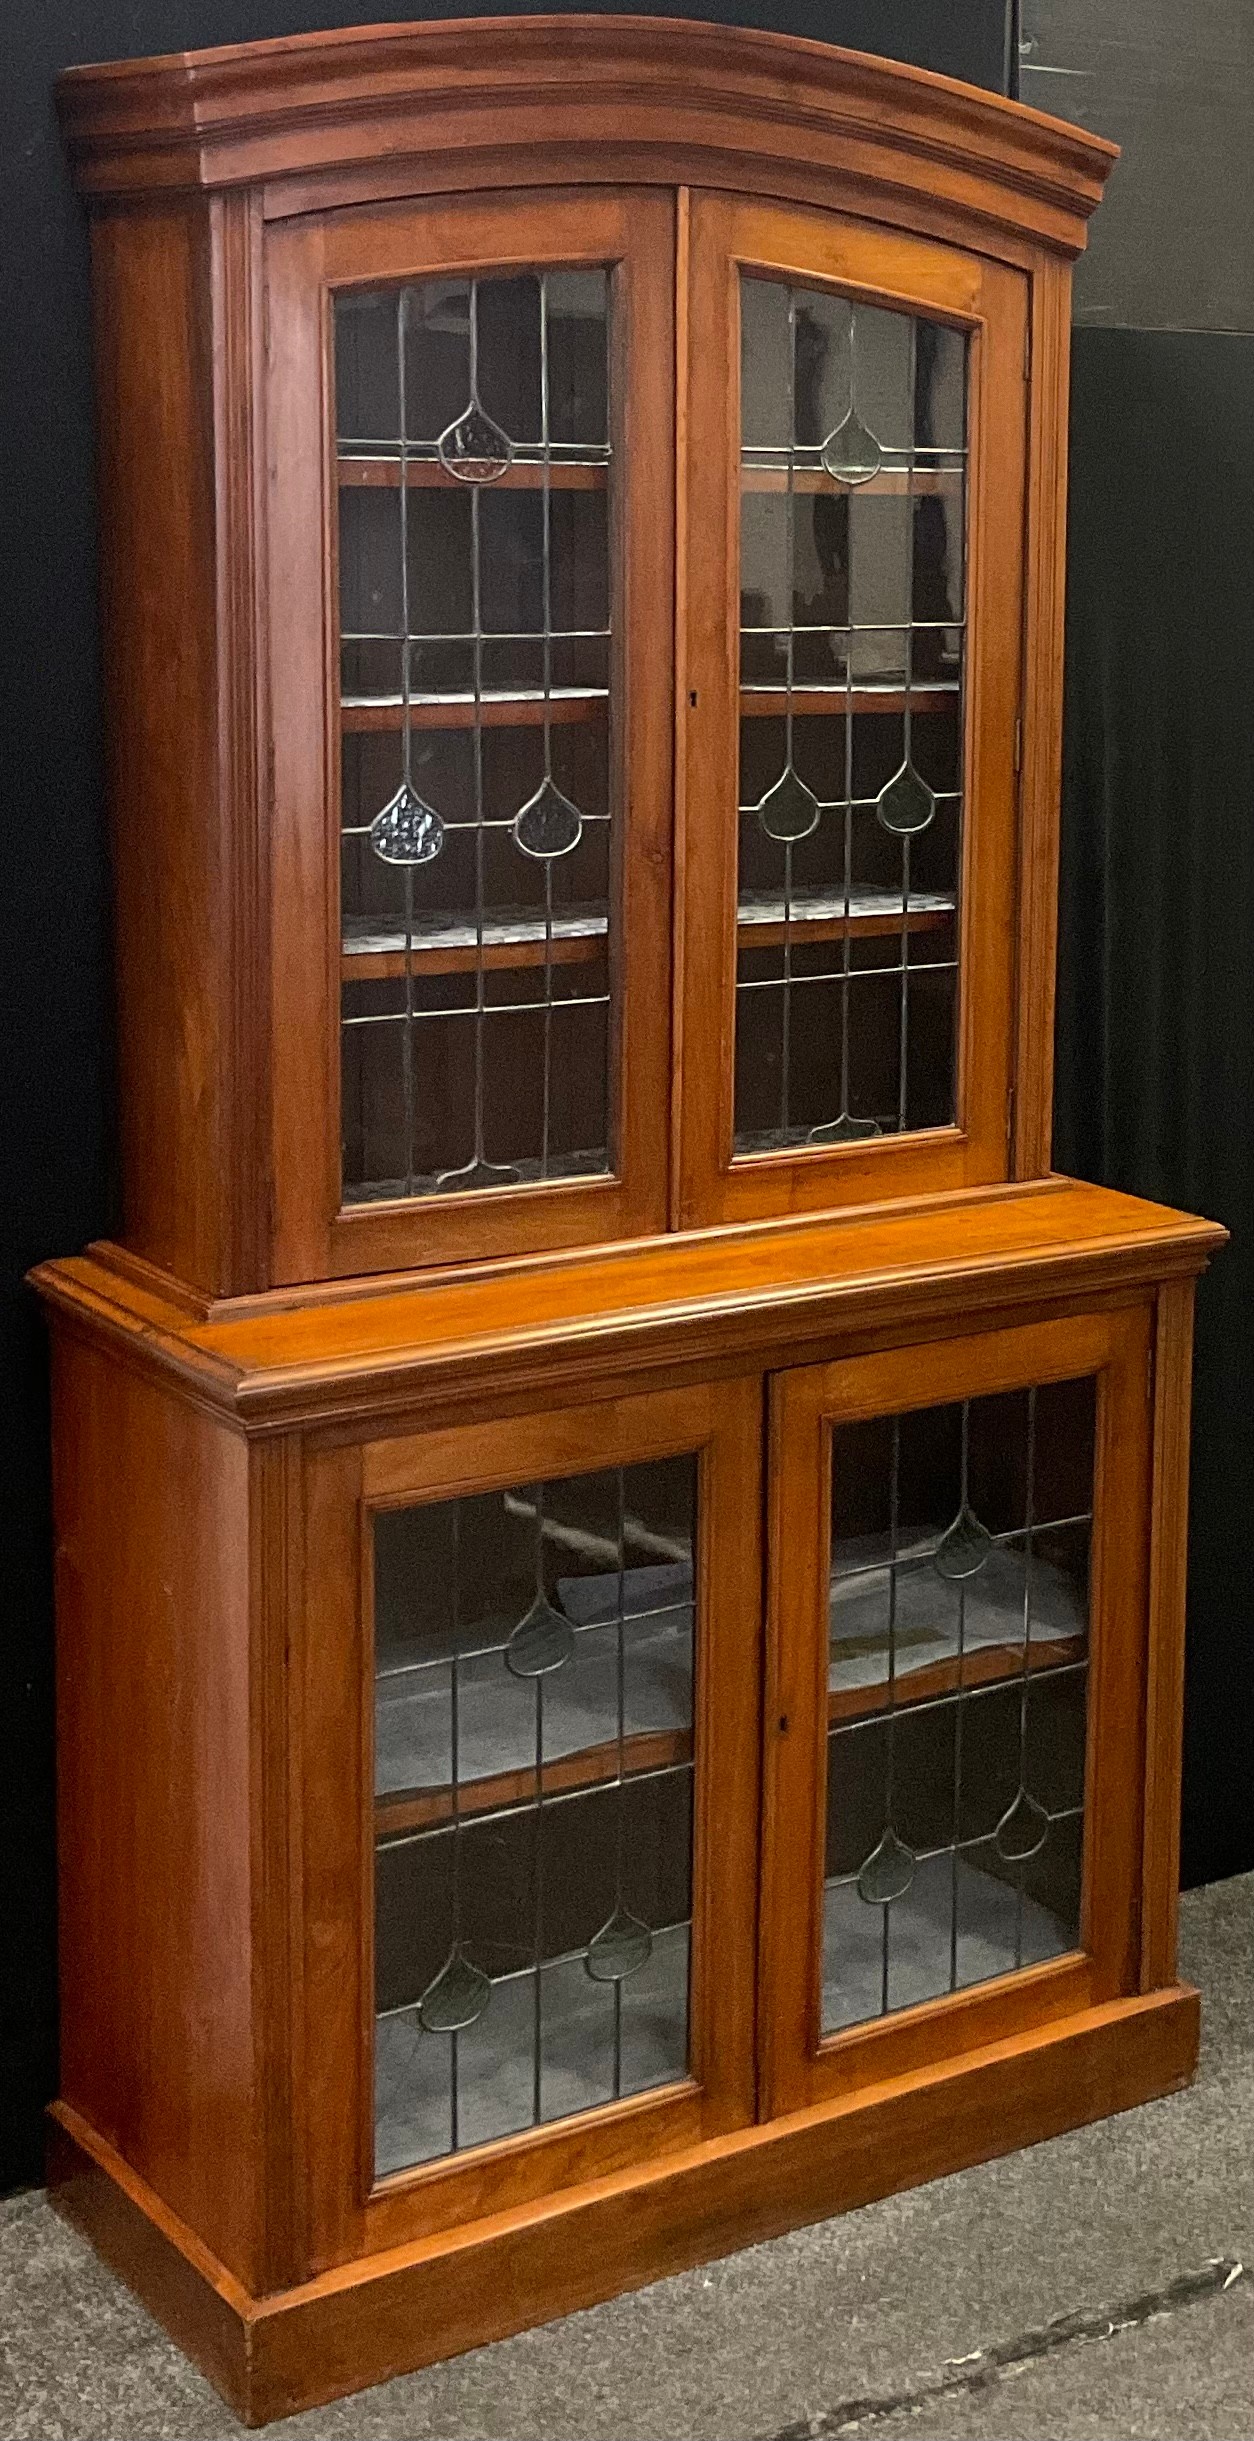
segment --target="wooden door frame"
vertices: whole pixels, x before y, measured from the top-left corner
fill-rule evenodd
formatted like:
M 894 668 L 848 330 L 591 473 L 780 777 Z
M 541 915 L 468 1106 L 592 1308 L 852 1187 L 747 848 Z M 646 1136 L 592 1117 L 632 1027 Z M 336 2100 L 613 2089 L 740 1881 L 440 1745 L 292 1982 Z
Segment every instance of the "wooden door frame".
M 1141 1302 L 1058 1319 L 1000 1326 L 776 1375 L 771 1382 L 768 1472 L 768 1605 L 759 2009 L 763 2115 L 802 2108 L 1114 1999 L 1138 1988 L 1151 1488 L 1151 1307 Z M 1076 1952 L 824 2037 L 820 2017 L 828 1714 L 828 1565 L 832 1426 L 838 1423 L 1092 1374 L 1098 1382 L 1092 1549 L 1081 1944 Z
M 686 352 L 679 536 L 681 575 L 678 790 L 681 903 L 677 912 L 677 1000 L 680 1010 L 673 1218 L 679 1226 L 699 1226 L 985 1183 L 1010 1176 L 1015 1035 L 1019 800 L 1016 731 L 1022 708 L 1027 499 L 1029 281 L 984 257 L 842 214 L 706 192 L 692 195 L 684 264 Z M 739 722 L 739 282 L 743 268 L 939 318 L 970 333 L 962 866 L 958 909 L 959 1001 L 955 1125 L 852 1147 L 733 1157 Z
M 755 1990 L 761 1680 L 761 1374 L 606 1398 L 594 1405 L 485 1411 L 480 1419 L 398 1439 L 313 1444 L 305 1463 L 305 1604 L 295 1626 L 302 1766 L 297 1804 L 303 1855 L 300 2041 L 307 2073 L 296 2081 L 310 2271 L 461 2224 L 753 2122 L 756 2095 Z M 372 1621 L 368 1618 L 370 1517 L 378 1509 L 693 1451 L 699 1455 L 690 2078 L 374 2182 L 372 2106 L 374 1853 Z
M 674 195 L 604 189 L 430 199 L 283 223 L 267 230 L 269 695 L 273 745 L 270 816 L 272 1281 L 279 1284 L 627 1238 L 666 1226 L 671 1008 L 657 978 L 668 970 L 671 916 L 673 603 Z M 618 818 L 611 889 L 610 1175 L 466 1195 L 343 1204 L 340 1163 L 339 680 L 332 301 L 337 292 L 465 271 L 608 265 L 611 273 L 612 577 L 611 782 Z

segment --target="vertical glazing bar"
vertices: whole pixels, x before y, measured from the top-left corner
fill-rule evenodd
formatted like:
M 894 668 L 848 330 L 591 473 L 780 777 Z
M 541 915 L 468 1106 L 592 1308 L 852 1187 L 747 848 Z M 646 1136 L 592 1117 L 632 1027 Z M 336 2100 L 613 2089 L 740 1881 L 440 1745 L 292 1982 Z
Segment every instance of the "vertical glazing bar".
M 533 2124 L 540 2125 L 542 2117 L 542 2038 L 543 2034 L 542 1981 L 544 1884 L 543 1879 L 543 1775 L 544 1753 L 543 1709 L 544 1673 L 535 1678 L 536 1709 L 535 1732 L 535 1793 L 533 1893 L 534 1918 L 533 1937 L 533 2057 L 532 2112 Z M 535 1486 L 535 1580 L 537 1597 L 544 1593 L 543 1548 L 545 1484 Z
M 853 555 L 854 523 L 850 494 L 846 490 L 846 666 L 844 740 L 843 922 L 841 945 L 841 1047 L 839 1119 L 849 1119 L 850 1049 L 851 934 L 853 783 L 853 648 L 854 576 Z M 856 395 L 855 346 L 855 308 L 851 298 L 848 305 L 849 320 L 850 408 Z
M 958 1908 L 960 1845 L 962 1822 L 962 1759 L 965 1697 L 964 1674 L 966 1584 L 958 1580 L 958 1627 L 955 1701 L 953 1805 L 953 1833 L 951 1859 L 950 1990 L 957 1990 Z M 968 1509 L 970 1400 L 963 1402 L 961 1417 L 960 1514 L 965 1517 Z
M 551 448 L 548 340 L 548 274 L 540 275 L 540 361 L 542 465 L 542 598 L 543 638 L 544 758 L 546 781 L 552 778 L 551 730 L 552 657 Z M 553 866 L 551 857 L 544 858 L 545 925 L 541 1177 L 548 1177 L 551 1107 L 553 983 Z
M 789 346 L 788 375 L 788 443 L 786 472 L 785 547 L 786 684 L 785 697 L 785 769 L 793 771 L 793 709 L 795 649 L 794 627 L 795 611 L 795 468 L 797 407 L 796 372 L 797 292 L 790 288 L 788 314 Z M 787 1143 L 791 1124 L 791 1077 L 792 884 L 791 843 L 784 842 L 784 918 L 781 1041 L 780 1127 L 783 1141 Z
M 402 777 L 407 786 L 412 787 L 410 624 L 408 545 L 407 327 L 411 291 L 404 287 L 398 292 L 396 321 L 399 441 L 398 484 L 401 579 L 401 630 Z M 413 868 L 408 862 L 403 869 L 405 944 L 404 963 L 405 1009 L 402 1043 L 402 1087 L 405 1133 L 404 1192 L 411 1196 L 414 1189 L 414 1135 L 415 1121 L 413 1065 L 414 971 L 413 961 L 414 907 Z
M 616 1760 L 617 1797 L 615 1889 L 615 1917 L 624 1905 L 623 1878 L 625 1843 L 625 1565 L 626 1532 L 625 1467 L 617 1468 L 617 1581 L 616 1614 L 617 1631 L 616 1684 L 617 1755 Z M 614 2019 L 613 2098 L 621 2097 L 622 2059 L 622 1980 L 614 1979 Z
M 1020 1691 L 1018 1788 L 1021 1793 L 1025 1789 L 1031 1654 L 1035 1511 L 1035 1457 L 1037 1392 L 1033 1385 L 1028 1392 L 1026 1467 L 1025 1559 L 1023 1617 L 1023 1650 Z M 1016 1894 L 1015 1967 L 1022 1967 L 1024 1903 L 1024 1866 L 1019 1864 Z
M 486 1044 L 486 984 L 484 942 L 485 912 L 485 816 L 483 774 L 483 648 L 480 486 L 471 485 L 472 592 L 473 758 L 475 813 L 475 913 L 476 991 L 474 1029 L 474 1139 L 472 1181 L 479 1184 L 478 1173 L 485 1161 L 484 1118 Z M 479 400 L 479 281 L 474 277 L 469 282 L 470 391 L 473 402 Z
M 912 697 L 914 620 L 915 482 L 917 434 L 917 398 L 918 360 L 916 319 L 908 318 L 908 360 L 907 391 L 909 418 L 906 476 L 906 509 L 907 621 L 905 633 L 903 727 L 903 762 L 912 767 Z M 902 906 L 899 1045 L 898 1128 L 904 1133 L 907 1126 L 909 1023 L 909 921 L 911 840 L 907 834 L 902 840 Z
M 885 1796 L 885 1829 L 896 1837 L 895 1807 L 896 1652 L 897 1568 L 899 1541 L 900 1460 L 900 1416 L 892 1418 L 890 1474 L 890 1527 L 887 1697 L 888 1703 L 888 1729 Z M 881 2012 L 887 2015 L 889 2006 L 890 1933 L 890 1907 L 886 1905 L 882 1909 L 883 1923 L 881 1973 Z
M 461 1929 L 460 1869 L 461 1865 L 458 1646 L 460 1630 L 460 1552 L 461 1502 L 453 1501 L 453 1608 L 454 1634 L 450 1676 L 450 1782 L 452 1857 L 451 1890 L 452 1922 L 451 1956 L 460 1955 Z M 457 2152 L 459 2145 L 459 2036 L 455 2030 L 450 2035 L 450 2151 Z

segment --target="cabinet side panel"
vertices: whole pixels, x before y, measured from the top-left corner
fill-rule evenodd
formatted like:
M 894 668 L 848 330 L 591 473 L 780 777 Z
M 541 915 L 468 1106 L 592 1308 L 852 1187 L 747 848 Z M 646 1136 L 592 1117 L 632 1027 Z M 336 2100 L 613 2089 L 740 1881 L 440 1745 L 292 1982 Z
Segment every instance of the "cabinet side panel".
M 75 1334 L 57 1332 L 54 1348 L 61 2057 L 61 2094 L 246 2283 L 259 2272 L 259 2099 L 255 2059 L 250 1856 L 248 1453 L 244 1441 Z
M 229 1286 L 223 1274 L 223 993 L 220 988 L 221 864 L 218 841 L 211 331 L 207 218 L 189 209 L 98 216 L 92 234 L 101 544 L 102 654 L 107 713 L 107 764 L 114 866 L 121 1144 L 126 1242 L 137 1252 L 205 1291 Z

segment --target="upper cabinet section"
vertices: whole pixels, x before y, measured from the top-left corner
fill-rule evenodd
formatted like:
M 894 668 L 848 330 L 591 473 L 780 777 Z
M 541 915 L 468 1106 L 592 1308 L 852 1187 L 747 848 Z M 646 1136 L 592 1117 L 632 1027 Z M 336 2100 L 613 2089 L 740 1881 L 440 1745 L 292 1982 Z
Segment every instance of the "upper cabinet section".
M 203 1295 L 591 1244 L 1038 1173 L 1048 1164 L 1069 264 L 1114 155 L 1094 138 L 936 77 L 789 39 L 663 21 L 565 18 L 381 29 L 70 72 L 59 97 L 93 224 L 127 1246 Z

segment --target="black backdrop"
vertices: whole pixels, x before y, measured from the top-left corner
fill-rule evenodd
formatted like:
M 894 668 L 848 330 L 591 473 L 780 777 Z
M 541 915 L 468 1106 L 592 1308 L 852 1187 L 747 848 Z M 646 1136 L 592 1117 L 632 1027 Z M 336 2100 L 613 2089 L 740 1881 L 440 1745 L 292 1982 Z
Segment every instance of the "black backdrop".
M 50 87 L 61 65 L 379 18 L 375 0 L 46 0 L 11 12 L 0 98 L 0 470 L 0 734 L 5 739 L 4 886 L 0 894 L 0 1161 L 0 1465 L 5 1591 L 0 1662 L 0 2185 L 39 2173 L 41 2108 L 55 2077 L 51 1691 L 51 1583 L 45 1350 L 24 1270 L 109 1229 L 114 1213 L 107 878 L 100 771 L 86 250 L 82 220 L 60 158 Z M 1250 909 L 1250 760 L 1254 744 L 1250 601 L 1230 551 L 1232 486 L 1245 504 L 1244 572 L 1254 567 L 1254 484 L 1234 436 L 1254 429 L 1254 357 L 1216 359 L 1204 405 L 1174 442 L 1145 409 L 1146 383 L 1158 383 L 1164 416 L 1190 387 L 1193 357 L 1138 359 L 1126 334 L 1078 334 L 1066 883 L 1060 1047 L 1060 1157 L 1087 1174 L 1170 1195 L 1235 1223 L 1249 1206 L 1251 981 L 1240 906 Z M 1254 1861 L 1245 1755 L 1254 1700 L 1254 1661 L 1234 1593 L 1248 1510 L 1251 1347 L 1249 1260 L 1238 1245 L 1204 1292 L 1200 1335 L 1185 1871 L 1198 1878 Z M 996 85 L 1006 62 L 1002 0 L 688 0 L 690 11 L 848 41 Z M 1185 576 L 1197 534 L 1213 536 L 1221 573 Z M 1133 452 L 1117 446 L 1130 416 Z

